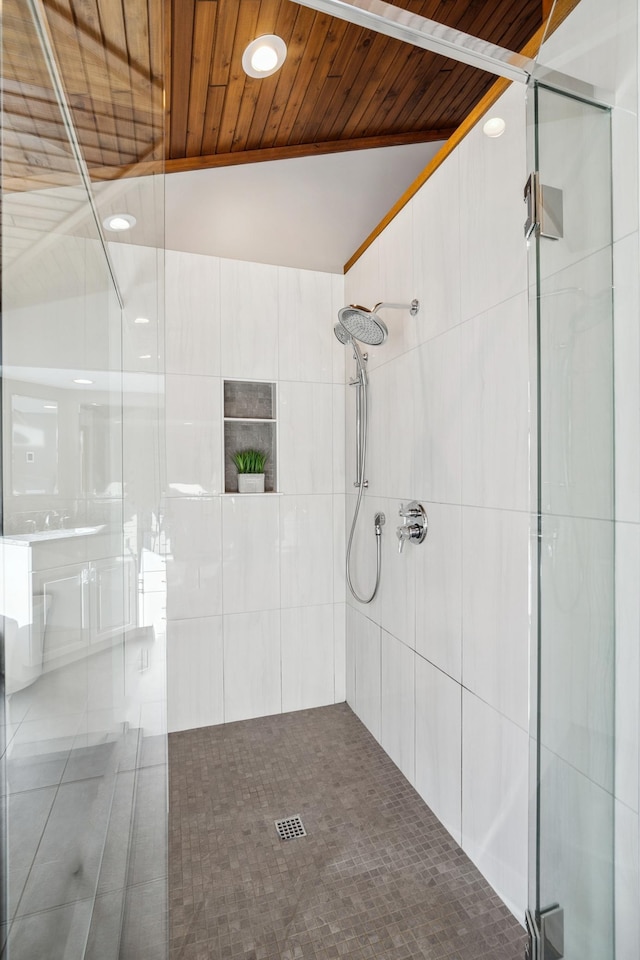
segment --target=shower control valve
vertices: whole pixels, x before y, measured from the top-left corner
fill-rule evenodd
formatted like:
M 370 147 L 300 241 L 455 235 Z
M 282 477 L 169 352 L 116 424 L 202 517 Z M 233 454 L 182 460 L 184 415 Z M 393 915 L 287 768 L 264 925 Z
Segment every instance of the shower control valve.
M 415 501 L 411 501 L 407 506 L 401 505 L 399 512 L 404 521 L 403 525 L 398 525 L 396 533 L 399 543 L 398 545 L 399 553 L 402 553 L 405 542 L 410 542 L 416 544 L 422 543 L 427 535 L 428 525 L 428 521 L 424 507 Z

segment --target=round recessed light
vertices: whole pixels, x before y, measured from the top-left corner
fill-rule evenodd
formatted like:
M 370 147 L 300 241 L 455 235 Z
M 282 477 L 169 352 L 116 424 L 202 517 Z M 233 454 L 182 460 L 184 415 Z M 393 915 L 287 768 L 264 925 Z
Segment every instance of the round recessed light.
M 143 317 L 136 317 L 134 321 L 135 324 L 147 324 L 150 322 L 149 318 Z
M 272 75 L 280 68 L 286 59 L 287 49 L 285 42 L 276 35 L 264 35 L 252 41 L 245 49 L 242 59 L 242 65 L 245 72 L 248 76 L 256 78 L 264 78 Z
M 136 218 L 128 214 L 119 213 L 106 217 L 103 221 L 104 227 L 108 230 L 116 232 L 122 232 L 130 229 L 137 223 Z
M 73 380 L 74 384 L 85 385 L 90 385 L 94 383 L 94 381 L 89 379 L 82 378 L 78 378 Z
M 501 136 L 504 132 L 506 128 L 506 123 L 501 117 L 493 117 L 486 121 L 483 126 L 483 131 L 486 136 L 490 138 L 496 138 Z

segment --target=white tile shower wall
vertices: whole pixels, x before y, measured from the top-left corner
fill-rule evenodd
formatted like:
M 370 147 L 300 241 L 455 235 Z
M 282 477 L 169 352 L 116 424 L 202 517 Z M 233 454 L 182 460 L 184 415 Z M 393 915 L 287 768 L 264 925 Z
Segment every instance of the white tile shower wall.
M 384 315 L 390 329 L 389 343 L 370 351 L 371 413 L 369 480 L 353 550 L 354 575 L 361 589 L 372 586 L 375 573 L 374 511 L 383 510 L 387 520 L 383 533 L 383 576 L 378 598 L 364 608 L 347 593 L 347 700 L 520 919 L 526 907 L 528 660 L 529 417 L 526 247 L 522 239 L 522 184 L 525 178 L 525 91 L 512 87 L 494 109 L 507 120 L 507 133 L 498 140 L 488 140 L 479 129 L 472 131 L 346 275 L 345 301 L 370 305 L 388 298 L 402 303 L 418 296 L 422 307 L 416 319 L 395 310 Z M 399 556 L 395 535 L 400 505 L 414 498 L 423 503 L 430 521 L 429 533 L 423 546 L 408 545 Z M 354 430 L 353 397 L 346 393 L 347 490 Z M 346 529 L 351 522 L 355 496 L 347 496 Z M 469 702 L 463 730 L 463 698 Z
M 167 251 L 167 467 L 164 504 L 167 557 L 169 639 L 169 729 L 178 730 L 345 700 L 344 505 L 344 401 L 345 349 L 335 339 L 332 328 L 337 307 L 343 303 L 344 278 L 332 275 Z M 268 379 L 278 384 L 279 495 L 249 496 L 224 495 L 222 378 Z

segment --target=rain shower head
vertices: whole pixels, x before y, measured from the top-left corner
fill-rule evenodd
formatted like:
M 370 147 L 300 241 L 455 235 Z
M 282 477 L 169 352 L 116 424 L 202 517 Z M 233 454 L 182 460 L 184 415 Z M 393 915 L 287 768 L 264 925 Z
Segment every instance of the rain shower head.
M 379 303 L 371 310 L 359 305 L 352 305 L 341 308 L 338 312 L 339 323 L 333 328 L 340 342 L 347 343 L 350 338 L 356 339 L 364 343 L 375 346 L 383 344 L 388 336 L 388 328 L 378 315 L 378 310 L 382 308 L 407 309 L 413 317 L 419 311 L 419 303 L 416 299 L 411 304 Z M 344 339 L 339 327 L 343 328 L 347 335 L 347 339 Z
M 364 343 L 371 345 L 380 345 L 386 341 L 388 334 L 388 329 L 382 320 L 376 315 L 375 310 L 371 311 L 357 305 L 350 306 L 341 308 L 338 312 L 339 322 L 349 335 Z
M 344 345 L 345 345 L 351 342 L 351 336 L 343 325 L 340 321 L 336 321 L 334 328 L 334 333 L 337 339 Z

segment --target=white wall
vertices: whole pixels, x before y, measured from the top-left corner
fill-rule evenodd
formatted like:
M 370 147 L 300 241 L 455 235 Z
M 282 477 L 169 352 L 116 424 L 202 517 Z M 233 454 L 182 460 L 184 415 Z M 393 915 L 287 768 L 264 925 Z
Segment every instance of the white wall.
M 167 537 L 169 730 L 178 730 L 344 701 L 344 579 L 343 574 L 344 480 L 344 351 L 332 334 L 333 317 L 342 299 L 343 278 L 329 274 L 170 251 L 166 255 L 167 307 L 166 340 L 166 439 L 165 528 Z M 266 379 L 277 383 L 279 449 L 278 488 L 281 495 L 243 496 L 224 494 L 222 379 Z
M 522 186 L 526 178 L 524 90 L 514 85 L 492 111 L 508 122 L 502 138 L 488 140 L 477 127 L 459 146 L 353 267 L 346 278 L 346 302 L 421 301 L 420 314 L 387 313 L 390 336 L 386 345 L 369 350 L 372 420 L 367 495 L 354 551 L 355 578 L 364 590 L 374 575 L 375 551 L 370 519 L 375 509 L 385 511 L 383 573 L 380 594 L 368 608 L 347 599 L 347 700 L 520 920 L 526 905 L 528 721 L 528 331 L 526 249 L 523 239 Z M 423 546 L 408 545 L 399 556 L 395 534 L 400 503 L 414 498 L 424 504 L 429 520 L 429 534 Z M 347 521 L 352 516 L 354 496 L 347 496 Z M 353 414 L 349 405 L 346 419 L 352 434 Z

